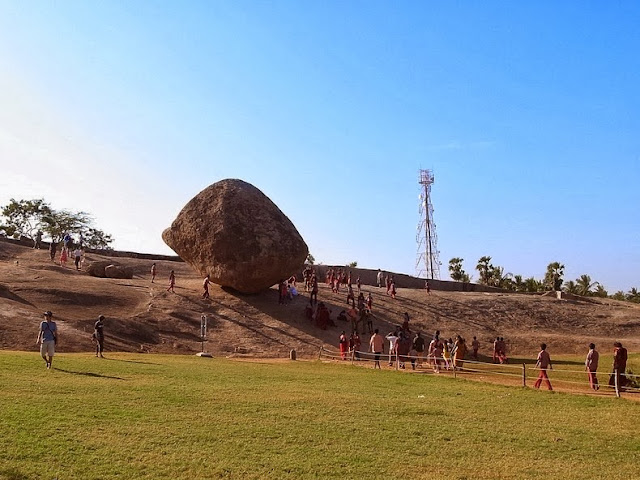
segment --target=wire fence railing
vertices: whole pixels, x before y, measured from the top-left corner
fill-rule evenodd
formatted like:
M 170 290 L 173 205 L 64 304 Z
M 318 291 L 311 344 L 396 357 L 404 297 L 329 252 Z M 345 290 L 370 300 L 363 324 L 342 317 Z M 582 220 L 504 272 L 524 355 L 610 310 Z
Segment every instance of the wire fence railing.
M 373 368 L 385 366 L 397 370 L 408 370 L 426 373 L 448 373 L 455 378 L 459 375 L 490 375 L 520 379 L 522 386 L 526 387 L 532 385 L 537 388 L 544 382 L 552 390 L 551 383 L 581 387 L 591 391 L 608 391 L 620 397 L 622 393 L 640 393 L 640 375 L 614 370 L 610 372 L 567 369 L 559 368 L 541 368 L 535 365 L 523 363 L 519 364 L 495 363 L 484 362 L 477 360 L 436 357 L 432 355 L 414 355 L 384 352 L 368 352 L 352 349 L 341 351 L 332 350 L 322 346 L 318 355 L 319 360 L 347 362 L 363 365 L 373 363 Z M 608 379 L 606 383 L 599 383 L 597 375 L 603 376 Z

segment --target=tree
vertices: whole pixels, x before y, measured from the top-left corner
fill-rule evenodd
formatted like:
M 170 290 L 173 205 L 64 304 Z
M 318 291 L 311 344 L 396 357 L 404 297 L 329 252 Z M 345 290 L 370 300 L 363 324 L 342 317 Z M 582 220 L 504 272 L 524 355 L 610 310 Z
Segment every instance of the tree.
M 487 285 L 490 285 L 493 274 L 493 265 L 491 265 L 491 256 L 484 256 L 479 259 L 477 264 L 476 269 L 479 273 L 479 283 Z
M 543 287 L 543 283 L 542 282 L 537 280 L 533 277 L 530 277 L 524 280 L 525 290 L 527 292 L 528 292 L 532 293 L 542 291 Z
M 640 293 L 636 287 L 630 289 L 630 290 L 626 295 L 626 300 L 628 300 L 635 303 L 640 303 Z
M 6 220 L 0 227 L 7 235 L 16 238 L 23 236 L 28 238 L 34 240 L 39 230 L 43 230 L 45 225 L 44 218 L 52 212 L 51 208 L 43 199 L 23 200 L 17 201 L 11 197 L 9 204 L 2 208 L 2 215 Z
M 578 294 L 578 288 L 577 283 L 572 280 L 570 280 L 564 283 L 564 291 L 568 293 L 574 294 Z
M 588 296 L 591 294 L 591 290 L 594 286 L 598 285 L 598 282 L 591 282 L 591 278 L 589 275 L 583 274 L 576 280 L 576 284 L 578 289 L 578 294 L 584 296 Z
M 627 298 L 624 293 L 623 291 L 618 291 L 610 297 L 613 299 L 618 300 L 626 300 Z
M 606 298 L 608 297 L 608 293 L 606 289 L 600 284 L 598 284 L 594 293 L 594 296 L 602 298 Z
M 515 291 L 519 292 L 523 292 L 526 291 L 526 290 L 522 275 L 515 275 L 513 278 L 513 284 Z
M 84 241 L 84 245 L 89 248 L 103 250 L 109 250 L 113 239 L 111 235 L 105 233 L 101 230 L 93 228 L 87 228 L 83 236 Z
M 358 263 L 357 261 L 352 261 L 354 262 L 350 262 L 347 266 L 351 268 L 356 268 Z
M 504 273 L 504 268 L 497 266 L 491 266 L 489 284 L 496 287 L 508 290 L 514 290 L 514 284 L 512 279 L 513 275 L 510 273 Z
M 463 270 L 462 266 L 463 258 L 455 257 L 449 261 L 449 267 L 450 277 L 455 281 L 463 282 L 468 283 L 470 282 L 470 276 Z
M 561 289 L 563 283 L 564 265 L 557 262 L 551 262 L 547 267 L 547 271 L 545 275 L 544 282 L 544 286 L 549 290 L 557 291 Z
M 81 235 L 84 237 L 92 222 L 91 216 L 84 212 L 72 212 L 65 210 L 58 211 L 52 210 L 44 219 L 44 225 L 43 230 L 50 237 L 53 242 L 60 242 L 65 233 Z
M 4 231 L 8 235 L 16 237 L 24 236 L 33 240 L 40 229 L 54 242 L 59 242 L 66 233 L 83 237 L 85 245 L 90 248 L 103 249 L 108 249 L 113 240 L 112 236 L 94 227 L 92 217 L 86 212 L 73 212 L 66 210 L 54 210 L 42 199 L 16 201 L 15 199 L 11 199 L 9 204 L 2 208 L 2 215 L 5 219 L 5 223 L 0 226 L 0 230 Z

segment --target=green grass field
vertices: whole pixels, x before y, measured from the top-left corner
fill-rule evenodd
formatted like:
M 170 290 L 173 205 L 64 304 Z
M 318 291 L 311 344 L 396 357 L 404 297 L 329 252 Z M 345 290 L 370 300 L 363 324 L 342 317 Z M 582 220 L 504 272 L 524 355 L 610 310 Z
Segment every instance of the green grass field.
M 447 377 L 372 370 L 354 366 L 309 362 L 260 363 L 178 356 L 114 354 L 101 361 L 87 354 L 62 354 L 56 357 L 53 370 L 47 371 L 37 353 L 0 352 L 0 479 L 64 479 L 345 478 L 444 478 L 451 479 L 583 478 L 640 479 L 640 403 L 611 397 L 599 398 L 487 384 Z

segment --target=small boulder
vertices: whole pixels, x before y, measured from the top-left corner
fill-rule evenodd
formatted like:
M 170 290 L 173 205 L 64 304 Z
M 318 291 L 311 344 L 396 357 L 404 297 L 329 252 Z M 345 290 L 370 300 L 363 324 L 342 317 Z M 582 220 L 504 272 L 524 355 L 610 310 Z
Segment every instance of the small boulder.
M 105 268 L 113 263 L 109 261 L 94 261 L 89 264 L 86 268 L 87 273 L 92 276 L 102 278 L 106 278 Z
M 308 254 L 308 247 L 290 220 L 266 195 L 253 185 L 238 179 L 226 179 L 209 186 L 188 202 L 168 229 L 163 232 L 162 237 L 166 244 L 203 276 L 209 273 L 211 282 L 231 288 L 243 293 L 255 293 L 268 288 L 294 273 L 300 268 Z
M 106 278 L 127 279 L 133 279 L 133 270 L 129 267 L 111 264 L 104 268 Z

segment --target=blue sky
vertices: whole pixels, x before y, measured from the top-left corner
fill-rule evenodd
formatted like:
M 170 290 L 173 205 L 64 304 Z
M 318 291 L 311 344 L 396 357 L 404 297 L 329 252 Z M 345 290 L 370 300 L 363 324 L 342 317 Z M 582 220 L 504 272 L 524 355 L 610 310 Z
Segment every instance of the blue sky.
M 640 5 L 636 2 L 318 2 L 226 2 L 110 1 L 20 2 L 0 0 L 0 201 L 43 196 L 55 206 L 93 212 L 99 226 L 116 236 L 116 248 L 169 254 L 159 236 L 187 201 L 205 186 L 224 178 L 241 178 L 258 186 L 293 220 L 318 261 L 331 264 L 358 261 L 360 266 L 415 273 L 419 168 L 432 168 L 436 174 L 433 197 L 444 279 L 449 258 L 462 256 L 470 273 L 481 255 L 489 255 L 508 272 L 541 278 L 549 261 L 564 262 L 567 280 L 586 273 L 612 291 L 640 285 L 639 181 L 640 177 Z

